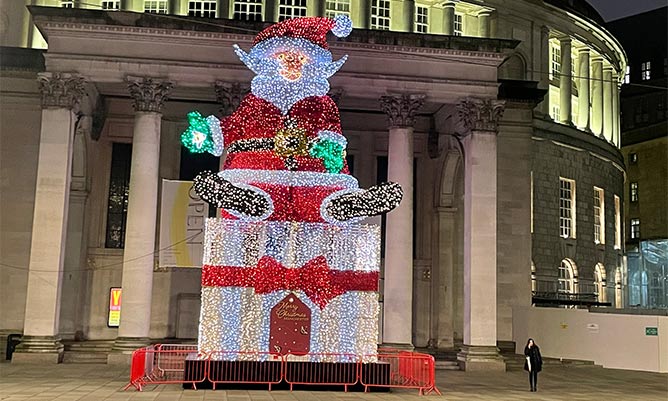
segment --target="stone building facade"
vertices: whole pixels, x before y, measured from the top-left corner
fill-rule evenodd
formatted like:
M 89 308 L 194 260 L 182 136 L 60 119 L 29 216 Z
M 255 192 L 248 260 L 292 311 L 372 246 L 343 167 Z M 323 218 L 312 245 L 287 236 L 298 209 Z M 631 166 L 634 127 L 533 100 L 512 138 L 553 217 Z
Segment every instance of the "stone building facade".
M 2 48 L 17 54 L 12 63 L 2 60 L 2 250 L 1 333 L 23 333 L 16 360 L 61 359 L 63 340 L 109 340 L 110 360 L 120 360 L 127 352 L 151 339 L 190 338 L 196 335 L 200 272 L 196 269 L 160 269 L 155 262 L 159 178 L 188 179 L 197 166 L 181 152 L 178 137 L 186 126 L 185 115 L 191 110 L 224 116 L 252 78 L 233 56 L 232 43 L 245 47 L 265 24 L 292 15 L 323 15 L 349 11 L 356 28 L 348 39 L 330 43 L 335 56 L 350 54 L 349 62 L 330 82 L 341 113 L 354 173 L 364 187 L 385 179 L 400 181 L 413 205 L 388 214 L 383 279 L 384 320 L 381 332 L 395 345 L 460 350 L 459 359 L 464 369 L 503 368 L 496 341 L 512 341 L 513 307 L 532 304 L 532 291 L 555 301 L 577 299 L 577 292 L 585 292 L 604 302 L 617 283 L 609 278 L 622 274 L 622 245 L 614 199 L 622 196 L 625 168 L 619 149 L 618 85 L 627 57 L 615 38 L 603 27 L 601 19 L 585 2 L 549 1 L 305 1 L 305 10 L 271 1 L 159 1 L 172 16 L 139 12 L 151 2 L 119 1 L 120 11 L 94 9 L 92 0 L 67 9 L 56 7 L 0 7 L 10 24 L 3 46 L 40 47 L 48 43 L 48 51 Z M 108 288 L 123 285 L 121 328 L 107 328 Z M 215 19 L 187 15 L 189 6 L 215 4 Z M 253 17 L 243 13 L 260 3 L 263 11 Z M 67 5 L 71 2 L 42 1 L 41 6 Z M 571 63 L 576 70 L 561 74 L 561 65 Z M 114 186 L 125 179 L 128 191 Z M 559 186 L 570 182 L 568 192 Z
M 645 308 L 668 308 L 668 224 L 668 93 L 666 89 L 668 82 L 668 6 L 610 22 L 610 29 L 628 50 L 629 64 L 621 92 L 622 132 L 622 151 L 627 167 L 627 183 L 624 194 L 626 243 L 628 272 L 627 281 L 629 306 Z M 642 39 L 651 34 L 657 38 L 650 42 Z

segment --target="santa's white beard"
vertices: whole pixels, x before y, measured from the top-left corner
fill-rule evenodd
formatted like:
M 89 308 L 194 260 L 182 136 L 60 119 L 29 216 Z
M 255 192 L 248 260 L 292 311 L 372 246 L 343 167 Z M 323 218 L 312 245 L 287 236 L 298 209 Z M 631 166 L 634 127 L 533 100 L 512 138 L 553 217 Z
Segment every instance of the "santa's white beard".
M 263 75 L 254 77 L 251 84 L 251 92 L 256 96 L 268 101 L 281 110 L 282 114 L 286 114 L 294 104 L 303 99 L 312 96 L 323 96 L 327 94 L 330 88 L 328 81 L 324 78 L 316 79 L 308 79 L 302 78 L 295 81 L 289 81 L 278 75 L 269 76 Z

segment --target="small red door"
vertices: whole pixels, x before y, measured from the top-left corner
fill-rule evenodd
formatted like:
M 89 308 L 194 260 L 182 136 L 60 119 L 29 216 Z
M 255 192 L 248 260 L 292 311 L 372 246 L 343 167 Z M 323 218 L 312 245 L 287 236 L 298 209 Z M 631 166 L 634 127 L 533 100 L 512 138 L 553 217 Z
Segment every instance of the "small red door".
M 311 319 L 311 310 L 294 293 L 287 296 L 272 308 L 270 318 L 270 343 L 269 341 L 270 352 L 282 355 L 288 354 L 299 355 L 308 354 L 310 347 Z

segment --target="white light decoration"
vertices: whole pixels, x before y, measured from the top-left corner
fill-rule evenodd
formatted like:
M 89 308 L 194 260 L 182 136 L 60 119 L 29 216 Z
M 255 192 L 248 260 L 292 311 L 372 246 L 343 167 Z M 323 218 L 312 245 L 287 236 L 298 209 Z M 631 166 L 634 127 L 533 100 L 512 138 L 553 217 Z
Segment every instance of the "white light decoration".
M 227 360 L 241 358 L 239 352 L 262 352 L 266 354 L 245 354 L 245 360 L 266 359 L 268 354 L 286 352 L 309 353 L 309 361 L 376 362 L 379 311 L 378 296 L 380 235 L 379 227 L 359 224 L 363 218 L 389 211 L 399 204 L 403 193 L 398 184 L 388 183 L 361 190 L 356 179 L 349 174 L 345 159 L 347 142 L 341 131 L 339 110 L 328 95 L 328 78 L 345 63 L 346 57 L 333 61 L 325 37 L 329 30 L 342 37 L 350 33 L 353 25 L 347 16 L 341 15 L 333 19 L 318 17 L 286 20 L 261 31 L 248 53 L 235 45 L 235 53 L 257 76 L 252 80 L 251 91 L 232 114 L 220 123 L 212 116 L 205 119 L 196 111 L 189 114 L 191 126 L 182 136 L 182 143 L 193 151 L 223 154 L 223 138 L 228 152 L 224 168 L 220 173 L 202 172 L 194 179 L 194 190 L 206 201 L 222 209 L 220 218 L 208 219 L 205 234 L 199 345 L 200 355 Z M 272 311 L 281 309 L 287 299 L 303 311 L 304 322 L 284 324 Z M 285 332 L 301 336 L 286 341 Z M 322 353 L 339 356 L 313 356 Z

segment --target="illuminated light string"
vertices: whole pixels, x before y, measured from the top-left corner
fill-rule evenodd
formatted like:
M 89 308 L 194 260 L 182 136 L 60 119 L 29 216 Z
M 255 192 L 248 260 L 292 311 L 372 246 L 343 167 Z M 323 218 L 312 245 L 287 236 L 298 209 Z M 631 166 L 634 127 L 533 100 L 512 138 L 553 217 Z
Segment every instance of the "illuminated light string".
M 377 284 L 380 261 L 380 235 L 378 227 L 359 224 L 360 219 L 392 210 L 401 201 L 402 191 L 398 184 L 387 183 L 361 190 L 356 179 L 350 175 L 345 161 L 347 141 L 342 134 L 339 111 L 333 100 L 326 95 L 329 90 L 328 78 L 344 64 L 346 57 L 334 62 L 326 41 L 326 33 L 332 29 L 336 35 L 346 36 L 353 27 L 348 17 L 340 16 L 333 20 L 320 17 L 287 20 L 269 27 L 260 33 L 248 53 L 235 45 L 236 55 L 257 75 L 252 79 L 251 92 L 240 103 L 238 108 L 216 128 L 214 119 L 192 113 L 191 124 L 182 141 L 192 151 L 222 153 L 222 141 L 229 152 L 222 172 L 201 172 L 194 180 L 195 191 L 206 201 L 222 209 L 221 218 L 207 219 L 204 245 L 199 350 L 202 355 L 221 350 L 233 351 L 214 355 L 218 359 L 267 359 L 256 354 L 243 356 L 237 352 L 271 351 L 271 309 L 291 293 L 311 310 L 310 353 L 345 354 L 349 356 L 310 356 L 311 360 L 347 362 L 363 358 L 366 363 L 376 361 L 379 310 Z
M 367 355 L 366 362 L 374 360 L 370 356 L 376 353 L 379 308 L 377 292 L 350 291 L 333 298 L 323 309 L 313 303 L 302 291 L 280 290 L 264 295 L 256 294 L 254 288 L 203 286 L 200 325 L 199 349 L 201 353 L 223 350 L 250 351 L 269 350 L 270 310 L 288 294 L 294 294 L 312 310 L 310 353 L 334 353 L 358 356 Z M 228 264 L 237 266 L 241 269 L 255 267 L 262 256 L 271 256 L 287 266 L 300 266 L 317 255 L 325 255 L 331 269 L 367 272 L 378 271 L 380 254 L 379 246 L 380 234 L 378 226 L 358 225 L 340 227 L 323 224 L 288 222 L 269 222 L 260 224 L 219 219 L 207 219 L 207 229 L 205 237 L 205 264 L 218 265 Z M 314 361 L 330 360 L 340 362 L 350 361 L 351 357 L 342 356 L 325 358 L 313 356 Z M 237 359 L 238 353 L 213 355 L 219 359 Z

